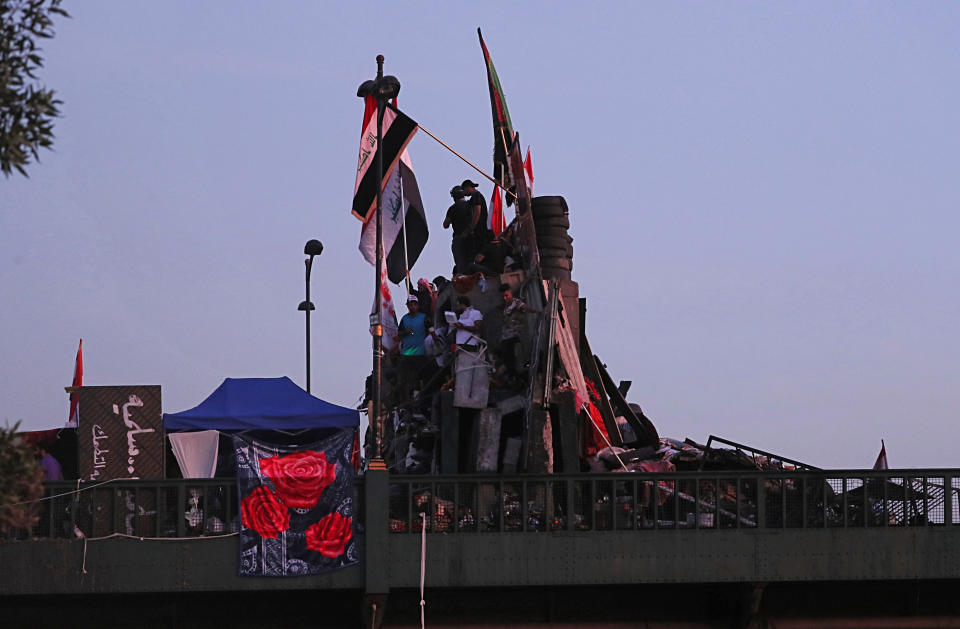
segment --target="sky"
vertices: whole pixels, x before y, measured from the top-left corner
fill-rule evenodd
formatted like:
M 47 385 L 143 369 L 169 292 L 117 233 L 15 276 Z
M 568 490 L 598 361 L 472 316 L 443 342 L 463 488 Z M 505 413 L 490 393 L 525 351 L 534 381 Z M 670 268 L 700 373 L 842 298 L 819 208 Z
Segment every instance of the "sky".
M 83 338 L 86 385 L 160 384 L 165 413 L 193 408 L 227 377 L 289 377 L 304 386 L 303 244 L 314 237 L 325 245 L 312 277 L 312 393 L 337 404 L 356 406 L 372 359 L 367 322 L 374 291 L 374 272 L 357 251 L 361 224 L 350 213 L 362 114 L 356 86 L 375 75 L 377 53 L 401 82 L 400 109 L 489 172 L 493 138 L 485 69 L 475 30 L 482 27 L 523 146 L 532 149 L 536 193 L 567 198 L 575 253 L 573 276 L 588 304 L 586 334 L 615 380 L 633 380 L 629 401 L 640 403 L 662 435 L 704 442 L 713 434 L 828 468 L 870 468 L 884 438 L 892 467 L 957 467 L 960 405 L 960 265 L 957 158 L 960 141 L 960 4 L 929 2 L 580 2 L 395 3 L 65 2 L 72 19 L 56 21 L 57 37 L 45 43 L 42 81 L 64 100 L 54 145 L 24 177 L 0 178 L 0 421 L 40 430 L 64 424 L 78 340 Z M 449 235 L 441 226 L 451 186 L 477 174 L 422 132 L 409 145 L 432 234 L 413 277 L 450 274 Z

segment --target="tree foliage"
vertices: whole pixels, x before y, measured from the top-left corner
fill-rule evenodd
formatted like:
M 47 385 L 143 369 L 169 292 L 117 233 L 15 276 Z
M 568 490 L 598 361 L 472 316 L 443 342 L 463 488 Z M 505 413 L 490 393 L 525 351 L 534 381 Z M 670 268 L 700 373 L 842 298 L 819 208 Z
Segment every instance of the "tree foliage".
M 53 121 L 59 114 L 59 106 L 63 103 L 56 98 L 53 90 L 47 89 L 38 82 L 37 73 L 43 66 L 42 50 L 37 42 L 53 37 L 53 16 L 70 17 L 60 6 L 62 0 L 0 0 L 0 171 L 7 177 L 15 170 L 27 177 L 25 166 L 39 159 L 39 148 L 51 148 L 53 137 Z
M 35 449 L 21 436 L 17 435 L 19 422 L 12 426 L 0 427 L 0 532 L 6 532 L 12 529 L 28 529 L 38 521 L 39 505 L 36 501 L 43 496 L 43 469 L 37 457 Z

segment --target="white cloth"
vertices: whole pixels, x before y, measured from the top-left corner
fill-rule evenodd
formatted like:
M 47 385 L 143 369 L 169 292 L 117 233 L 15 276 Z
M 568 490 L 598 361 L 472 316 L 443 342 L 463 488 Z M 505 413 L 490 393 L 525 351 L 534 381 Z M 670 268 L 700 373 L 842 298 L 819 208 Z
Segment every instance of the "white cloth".
M 472 326 L 483 319 L 483 315 L 477 310 L 471 307 L 467 307 L 458 319 L 458 322 L 466 326 Z M 455 341 L 457 345 L 478 344 L 482 341 L 472 332 L 462 329 L 457 329 Z
M 210 478 L 214 477 L 218 452 L 219 438 L 219 431 L 213 430 L 208 431 L 168 433 L 172 449 L 184 478 Z

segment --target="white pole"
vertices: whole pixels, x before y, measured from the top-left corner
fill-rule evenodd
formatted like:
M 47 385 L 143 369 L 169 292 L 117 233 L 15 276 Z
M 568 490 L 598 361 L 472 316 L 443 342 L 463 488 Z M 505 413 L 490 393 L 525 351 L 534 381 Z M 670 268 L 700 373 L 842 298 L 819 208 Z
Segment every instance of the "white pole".
M 401 227 L 403 235 L 403 240 L 405 263 L 405 279 L 408 299 L 412 292 L 412 284 L 410 278 L 410 267 L 408 254 L 407 237 L 405 217 L 405 198 L 403 194 L 403 184 L 402 167 L 403 157 L 401 154 L 400 162 L 397 166 L 400 179 L 400 191 Z

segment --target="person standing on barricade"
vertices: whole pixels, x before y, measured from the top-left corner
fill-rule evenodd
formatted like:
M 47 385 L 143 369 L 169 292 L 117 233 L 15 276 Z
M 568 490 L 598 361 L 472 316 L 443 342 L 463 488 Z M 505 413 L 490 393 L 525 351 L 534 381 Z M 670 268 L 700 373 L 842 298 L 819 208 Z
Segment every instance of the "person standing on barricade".
M 472 261 L 476 255 L 482 251 L 487 243 L 493 239 L 493 233 L 488 228 L 488 213 L 485 198 L 477 188 L 478 184 L 469 179 L 465 179 L 461 185 L 467 200 L 467 204 L 471 211 L 471 216 L 475 217 L 474 235 L 470 259 Z
M 408 399 L 412 391 L 422 376 L 422 372 L 427 360 L 424 343 L 429 330 L 426 315 L 420 311 L 420 306 L 418 298 L 415 294 L 410 294 L 407 299 L 408 313 L 401 318 L 398 329 L 398 337 L 401 347 L 399 363 L 399 377 L 402 399 Z
M 473 231 L 478 219 L 471 212 L 464 197 L 464 192 L 461 186 L 454 186 L 450 192 L 454 202 L 448 209 L 443 224 L 444 229 L 452 226 L 453 232 L 451 247 L 455 265 L 454 274 L 465 274 L 475 255 L 473 241 L 475 237 Z
M 474 352 L 478 350 L 482 343 L 480 332 L 482 328 L 483 316 L 481 312 L 473 308 L 469 299 L 465 296 L 458 296 L 456 302 L 456 312 L 458 316 L 457 320 L 452 326 L 456 331 L 455 341 L 458 349 Z

